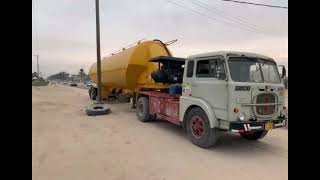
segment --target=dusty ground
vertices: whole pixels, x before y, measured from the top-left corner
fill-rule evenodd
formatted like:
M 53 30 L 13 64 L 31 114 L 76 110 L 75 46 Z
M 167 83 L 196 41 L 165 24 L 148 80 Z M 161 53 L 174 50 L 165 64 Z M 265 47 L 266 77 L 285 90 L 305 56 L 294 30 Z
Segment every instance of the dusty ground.
M 142 123 L 137 120 L 133 111 L 131 111 L 128 104 L 111 104 L 112 114 L 98 117 L 88 117 L 83 110 L 89 102 L 86 90 L 60 85 L 51 85 L 47 87 L 32 87 L 32 179 L 37 180 L 123 180 L 127 179 L 148 180 L 174 180 L 181 179 L 188 180 L 206 179 L 229 180 L 239 179 L 252 180 L 288 180 L 288 129 L 282 129 L 273 130 L 266 138 L 258 142 L 249 142 L 234 134 L 224 134 L 215 148 L 205 149 L 198 148 L 188 141 L 182 129 L 169 123 L 161 122 Z

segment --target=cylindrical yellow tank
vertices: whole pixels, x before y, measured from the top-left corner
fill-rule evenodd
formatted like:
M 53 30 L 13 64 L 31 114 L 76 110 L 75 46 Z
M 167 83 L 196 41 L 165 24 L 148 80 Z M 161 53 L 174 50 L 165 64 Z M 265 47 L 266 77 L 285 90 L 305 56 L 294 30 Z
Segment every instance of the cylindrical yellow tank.
M 121 52 L 106 58 L 101 61 L 101 75 L 102 87 L 103 91 L 120 90 L 128 91 L 127 90 L 134 92 L 142 89 L 158 89 L 167 88 L 167 85 L 156 83 L 153 80 L 150 75 L 152 72 L 158 69 L 158 63 L 149 62 L 150 58 L 161 56 L 172 56 L 171 52 L 167 48 L 161 41 L 157 40 L 151 41 L 146 41 L 139 43 L 135 46 L 128 49 L 126 49 Z M 96 62 L 90 68 L 89 73 L 90 79 L 96 83 L 97 83 Z

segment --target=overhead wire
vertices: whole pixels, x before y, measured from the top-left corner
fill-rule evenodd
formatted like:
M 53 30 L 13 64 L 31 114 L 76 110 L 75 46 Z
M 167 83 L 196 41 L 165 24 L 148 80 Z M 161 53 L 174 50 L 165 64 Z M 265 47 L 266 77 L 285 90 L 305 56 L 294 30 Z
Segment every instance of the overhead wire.
M 184 9 L 198 15 L 205 17 L 210 20 L 213 21 L 214 21 L 231 26 L 235 28 L 244 30 L 248 32 L 251 32 L 259 34 L 263 34 L 263 32 L 262 32 L 245 27 L 241 26 L 238 25 L 238 26 L 230 22 L 226 21 L 222 21 L 222 20 L 215 17 L 213 17 L 209 15 L 195 10 L 186 6 L 182 5 L 182 3 L 178 4 L 177 2 L 173 1 L 166 0 L 166 2 L 167 2 L 174 5 Z
M 249 21 L 243 18 L 237 17 L 233 17 L 229 15 L 228 15 L 223 11 L 216 7 L 212 5 L 209 5 L 198 0 L 191 0 L 189 1 L 199 7 L 211 12 L 211 13 L 219 16 L 227 20 L 237 24 L 241 26 L 244 26 L 248 28 L 253 29 L 257 31 L 265 33 L 266 31 L 264 28 L 257 25 L 249 22 Z

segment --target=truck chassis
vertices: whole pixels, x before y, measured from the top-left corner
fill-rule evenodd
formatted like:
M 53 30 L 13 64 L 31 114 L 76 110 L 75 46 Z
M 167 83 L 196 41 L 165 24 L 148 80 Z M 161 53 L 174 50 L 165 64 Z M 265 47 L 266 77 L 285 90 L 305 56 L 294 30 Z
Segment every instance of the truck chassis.
M 144 97 L 148 98 L 147 104 L 143 104 L 138 102 L 137 106 L 138 110 L 138 113 L 143 111 L 143 106 L 146 105 L 148 106 L 148 110 L 150 115 L 153 116 L 150 118 L 162 119 L 173 123 L 177 125 L 181 125 L 181 123 L 179 120 L 179 108 L 180 96 L 182 95 L 176 94 L 170 94 L 162 92 L 144 91 L 140 92 L 139 93 L 138 98 L 140 97 Z

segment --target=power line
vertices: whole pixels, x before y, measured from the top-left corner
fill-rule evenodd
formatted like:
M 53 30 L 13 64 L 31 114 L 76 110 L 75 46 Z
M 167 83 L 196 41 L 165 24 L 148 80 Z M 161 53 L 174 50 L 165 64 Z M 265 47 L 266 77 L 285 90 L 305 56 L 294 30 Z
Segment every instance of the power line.
M 224 1 L 233 2 L 238 3 L 247 4 L 259 6 L 263 6 L 267 7 L 278 8 L 288 9 L 288 7 L 284 6 L 269 5 L 267 4 L 254 3 L 250 2 L 239 1 L 233 0 L 221 0 Z
M 260 33 L 265 32 L 265 29 L 261 27 L 251 23 L 241 18 L 234 17 L 226 15 L 223 11 L 211 5 L 211 6 L 200 1 L 196 0 L 190 0 L 192 3 L 201 8 L 203 8 L 211 12 L 212 13 L 217 15 L 228 20 L 229 21 L 233 22 L 241 26 L 243 26 L 256 31 L 259 31 Z
M 238 21 L 237 20 L 244 24 L 248 24 L 248 25 L 258 29 L 261 31 L 265 31 L 263 30 L 265 29 L 257 25 L 251 23 L 241 18 L 237 17 L 233 17 L 229 16 L 229 18 L 227 15 L 223 15 L 226 14 L 221 10 L 216 7 L 215 7 L 211 5 L 211 6 L 200 1 L 196 0 L 193 1 L 199 2 L 198 3 L 203 5 L 203 6 L 210 11 L 217 11 L 217 13 L 221 15 L 222 16 L 223 16 L 228 19 L 233 19 L 234 21 Z
M 222 24 L 226 24 L 230 26 L 231 26 L 244 30 L 251 32 L 258 33 L 255 31 L 253 31 L 250 29 L 245 28 L 241 27 L 238 26 L 238 27 L 233 24 L 229 22 L 222 21 L 218 19 L 211 16 L 208 16 L 208 15 L 195 10 L 182 5 L 175 2 L 169 1 L 167 0 L 167 2 L 175 5 L 179 7 L 192 12 L 201 16 L 203 16 L 209 19 L 210 20 L 216 21 L 222 23 Z
M 260 32 L 254 31 L 250 29 L 240 26 L 236 26 L 233 24 L 229 22 L 223 21 L 221 21 L 221 20 L 200 12 L 195 10 L 182 5 L 175 2 L 166 0 L 167 2 L 175 5 L 186 10 L 193 12 L 193 13 L 198 15 L 203 16 L 211 20 L 219 22 L 223 24 L 228 24 L 226 25 L 232 26 L 236 28 L 238 28 L 249 32 L 258 33 L 262 33 Z

